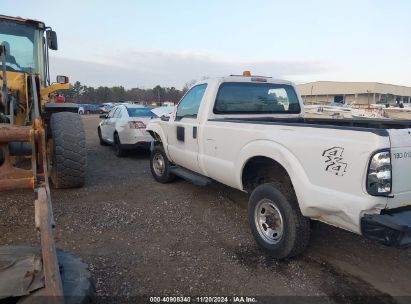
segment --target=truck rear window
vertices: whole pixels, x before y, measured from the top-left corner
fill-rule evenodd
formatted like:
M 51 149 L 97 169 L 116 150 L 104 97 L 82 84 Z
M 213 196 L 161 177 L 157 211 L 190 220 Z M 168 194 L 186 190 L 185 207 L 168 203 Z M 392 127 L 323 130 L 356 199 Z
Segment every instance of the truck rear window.
M 214 107 L 214 114 L 264 114 L 287 113 L 291 114 L 300 112 L 301 111 L 297 95 L 293 87 L 289 85 L 266 83 L 259 83 L 237 82 L 233 83 L 228 82 L 221 84 L 217 95 Z

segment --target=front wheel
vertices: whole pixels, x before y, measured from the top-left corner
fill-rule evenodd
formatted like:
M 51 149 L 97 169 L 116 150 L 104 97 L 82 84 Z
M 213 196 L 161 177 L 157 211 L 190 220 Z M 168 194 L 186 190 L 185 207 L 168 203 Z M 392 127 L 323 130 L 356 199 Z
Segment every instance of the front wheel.
M 274 258 L 281 259 L 293 257 L 302 253 L 309 243 L 310 229 L 309 219 L 302 215 L 297 202 L 294 195 L 289 195 L 290 193 L 283 193 L 277 189 L 276 185 L 272 183 L 268 183 L 259 186 L 253 191 L 250 197 L 248 207 L 248 218 L 252 233 L 257 243 Z M 286 192 L 294 191 L 291 187 Z
M 175 176 L 171 173 L 169 171 L 170 166 L 170 162 L 168 159 L 162 146 L 156 145 L 150 155 L 150 166 L 151 172 L 155 180 L 161 183 L 168 183 L 174 180 Z

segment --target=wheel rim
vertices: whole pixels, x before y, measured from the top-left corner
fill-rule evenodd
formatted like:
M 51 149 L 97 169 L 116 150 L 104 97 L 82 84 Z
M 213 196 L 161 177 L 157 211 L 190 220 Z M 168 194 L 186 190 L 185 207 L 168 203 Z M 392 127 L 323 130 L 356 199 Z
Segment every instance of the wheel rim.
M 165 170 L 165 161 L 163 155 L 159 153 L 156 153 L 153 158 L 153 167 L 154 171 L 157 176 L 161 176 L 164 174 Z
M 280 211 L 275 203 L 268 199 L 263 199 L 258 202 L 255 209 L 254 218 L 256 227 L 259 234 L 266 242 L 270 244 L 274 244 L 278 243 L 281 239 L 283 235 L 284 225 L 282 216 Z

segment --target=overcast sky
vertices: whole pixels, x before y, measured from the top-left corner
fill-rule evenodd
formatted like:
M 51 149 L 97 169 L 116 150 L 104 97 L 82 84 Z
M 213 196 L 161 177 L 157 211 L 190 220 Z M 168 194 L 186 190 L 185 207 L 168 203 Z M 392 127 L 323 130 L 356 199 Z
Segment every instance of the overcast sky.
M 253 74 L 284 78 L 298 83 L 318 80 L 373 81 L 411 86 L 411 1 L 348 0 L 336 1 L 211 0 L 204 1 L 186 0 L 141 1 L 123 0 L 109 1 L 99 0 L 72 0 L 67 2 L 42 0 L 0 0 L 1 14 L 30 18 L 43 21 L 57 31 L 59 40 L 59 50 L 51 54 L 52 74 L 67 74 L 73 82 L 78 80 L 87 85 L 122 85 L 126 87 L 151 87 L 156 85 L 181 87 L 192 79 L 233 74 L 239 74 L 244 70 L 251 70 Z

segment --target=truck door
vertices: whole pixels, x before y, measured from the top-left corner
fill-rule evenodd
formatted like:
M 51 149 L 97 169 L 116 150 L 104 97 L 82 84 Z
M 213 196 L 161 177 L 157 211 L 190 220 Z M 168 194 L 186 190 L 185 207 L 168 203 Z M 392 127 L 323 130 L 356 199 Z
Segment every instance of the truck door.
M 196 172 L 200 172 L 200 169 L 198 161 L 198 129 L 199 125 L 197 117 L 200 105 L 204 95 L 207 85 L 208 84 L 200 84 L 190 89 L 177 106 L 175 117 L 170 120 L 170 125 L 167 129 L 168 151 L 172 161 L 181 166 Z

